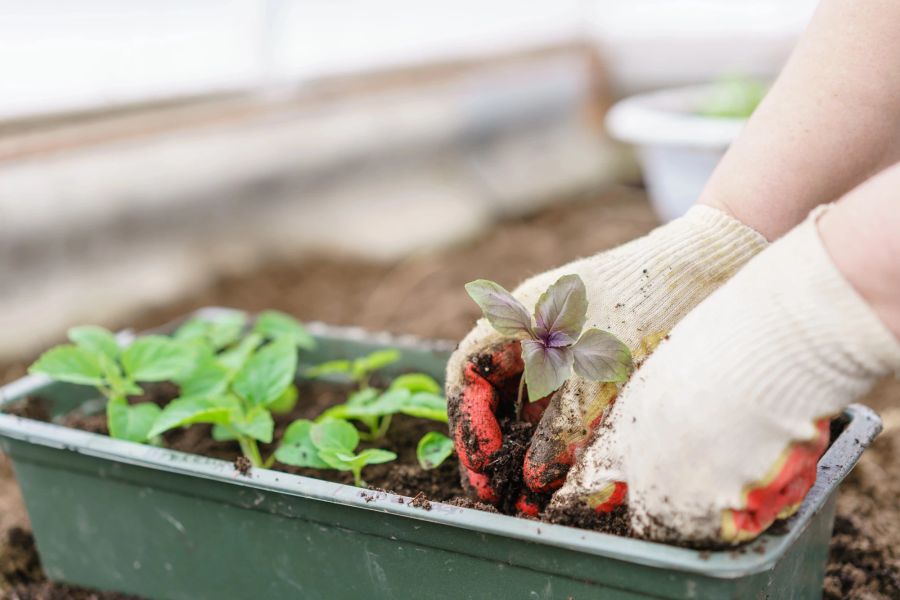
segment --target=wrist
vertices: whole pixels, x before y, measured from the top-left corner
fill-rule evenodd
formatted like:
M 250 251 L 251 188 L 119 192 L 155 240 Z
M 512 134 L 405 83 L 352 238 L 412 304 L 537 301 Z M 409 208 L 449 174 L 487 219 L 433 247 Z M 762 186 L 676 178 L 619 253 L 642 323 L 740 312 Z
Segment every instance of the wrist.
M 864 199 L 851 196 L 823 213 L 817 222 L 820 238 L 835 267 L 878 317 L 895 339 L 900 340 L 900 240 L 896 234 L 900 229 L 900 208 L 881 210 L 881 206 L 893 201 L 888 195 Z

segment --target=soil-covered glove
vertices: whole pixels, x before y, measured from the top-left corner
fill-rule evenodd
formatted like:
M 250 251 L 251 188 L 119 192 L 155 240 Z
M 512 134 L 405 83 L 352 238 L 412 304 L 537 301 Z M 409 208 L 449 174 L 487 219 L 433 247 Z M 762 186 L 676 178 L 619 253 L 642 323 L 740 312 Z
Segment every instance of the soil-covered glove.
M 640 534 L 656 540 L 698 544 L 735 543 L 755 537 L 778 519 L 794 512 L 816 479 L 816 464 L 829 442 L 829 420 L 883 377 L 900 368 L 900 344 L 833 264 L 819 238 L 815 222 L 819 210 L 809 219 L 757 256 L 737 275 L 685 317 L 629 381 L 605 422 L 550 505 L 551 512 L 570 513 L 578 506 L 596 509 L 613 490 L 621 492 L 625 480 L 632 526 Z
M 578 274 L 585 284 L 589 303 L 586 328 L 594 327 L 612 332 L 639 358 L 648 340 L 659 339 L 690 310 L 737 271 L 767 244 L 761 235 L 718 210 L 697 205 L 684 216 L 628 244 L 533 277 L 519 286 L 512 294 L 530 310 L 542 293 L 562 275 Z M 554 395 L 524 407 L 522 413 L 527 421 L 538 423 L 519 478 L 500 475 L 496 459 L 505 439 L 501 423 L 508 424 L 514 416 L 518 382 L 523 369 L 519 344 L 501 335 L 483 318 L 460 344 L 447 365 L 447 391 L 451 430 L 461 462 L 464 483 L 470 486 L 481 500 L 494 503 L 519 491 L 508 488 L 524 483 L 535 492 L 555 491 L 563 482 L 576 450 L 584 445 L 618 390 L 616 384 L 604 384 L 573 377 Z M 520 501 L 519 510 L 535 512 L 535 505 Z

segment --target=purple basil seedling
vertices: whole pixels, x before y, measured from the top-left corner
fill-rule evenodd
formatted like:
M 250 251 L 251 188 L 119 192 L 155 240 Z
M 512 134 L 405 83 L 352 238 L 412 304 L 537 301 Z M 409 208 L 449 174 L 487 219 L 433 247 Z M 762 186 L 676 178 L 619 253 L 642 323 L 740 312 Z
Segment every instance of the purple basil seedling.
M 468 293 L 481 308 L 485 317 L 497 332 L 521 342 L 524 373 L 519 389 L 519 396 L 521 401 L 523 385 L 527 385 L 529 400 L 533 402 L 549 395 L 561 387 L 573 371 L 582 378 L 603 382 L 621 382 L 626 381 L 634 367 L 629 348 L 611 333 L 595 328 L 582 332 L 587 319 L 588 302 L 585 285 L 579 275 L 563 275 L 541 295 L 536 304 L 533 319 L 527 308 L 499 284 L 488 280 L 476 280 L 465 285 Z

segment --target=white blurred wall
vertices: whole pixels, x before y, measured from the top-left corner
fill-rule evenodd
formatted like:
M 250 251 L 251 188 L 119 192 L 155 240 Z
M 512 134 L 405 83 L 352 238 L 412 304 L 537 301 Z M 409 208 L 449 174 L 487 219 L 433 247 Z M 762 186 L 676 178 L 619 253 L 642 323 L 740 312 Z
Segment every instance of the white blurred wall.
M 589 40 L 599 48 L 611 74 L 613 86 L 619 93 L 717 76 L 721 71 L 738 69 L 762 75 L 775 73 L 810 14 L 816 0 L 528 0 L 429 2 L 413 0 L 0 0 L 0 119 L 228 91 L 291 86 L 324 77 L 453 60 Z

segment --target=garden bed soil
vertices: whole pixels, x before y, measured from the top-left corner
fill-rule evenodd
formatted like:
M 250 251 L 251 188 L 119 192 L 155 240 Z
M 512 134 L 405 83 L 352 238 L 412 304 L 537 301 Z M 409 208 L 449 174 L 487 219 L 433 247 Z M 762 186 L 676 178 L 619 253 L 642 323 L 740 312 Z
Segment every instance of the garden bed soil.
M 478 309 L 461 290 L 466 282 L 482 276 L 510 286 L 529 275 L 634 238 L 652 228 L 656 222 L 640 190 L 616 189 L 600 197 L 550 209 L 534 217 L 508 221 L 469 243 L 387 265 L 330 257 L 296 263 L 271 263 L 249 275 L 224 277 L 204 290 L 169 305 L 150 309 L 129 323 L 107 323 L 108 327 L 134 326 L 138 328 L 154 327 L 200 307 L 211 305 L 229 306 L 254 311 L 276 307 L 302 319 L 459 340 L 478 315 Z M 900 598 L 900 448 L 900 382 L 884 382 L 865 402 L 882 413 L 886 428 L 841 488 L 824 590 L 825 599 L 886 600 Z M 47 582 L 39 570 L 25 514 L 6 458 L 0 457 L 0 597 L 11 599 L 97 598 L 118 599 L 126 596 L 93 592 Z M 398 463 L 366 467 L 363 474 L 372 487 L 396 491 L 412 498 L 422 491 L 416 503 L 424 509 L 430 499 L 488 511 L 497 510 L 466 498 L 459 487 L 454 456 L 437 471 L 423 472 L 415 462 L 413 442 L 403 451 L 404 437 L 415 440 L 435 423 L 406 425 L 397 417 L 384 447 L 401 450 Z M 238 454 L 232 445 L 216 446 L 199 426 L 167 437 L 167 442 L 183 450 L 199 451 L 231 460 Z M 27 362 L 0 366 L 0 383 L 22 376 Z M 328 471 L 311 474 L 334 481 L 349 482 L 349 474 Z M 614 529 L 626 523 L 620 520 L 602 527 Z M 105 427 L 102 417 L 93 419 L 94 427 Z M 323 405 L 337 400 L 322 398 Z

